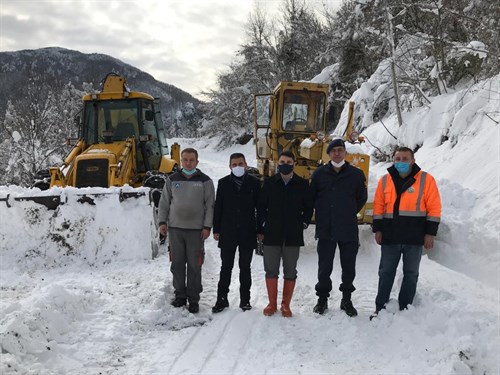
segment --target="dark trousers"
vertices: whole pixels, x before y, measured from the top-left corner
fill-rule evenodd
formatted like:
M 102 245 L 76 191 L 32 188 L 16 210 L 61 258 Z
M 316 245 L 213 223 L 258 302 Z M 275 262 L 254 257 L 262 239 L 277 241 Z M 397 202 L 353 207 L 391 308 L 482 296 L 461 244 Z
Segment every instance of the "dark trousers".
M 317 247 L 318 259 L 318 282 L 315 287 L 317 296 L 321 298 L 328 298 L 332 289 L 332 282 L 330 277 L 333 269 L 333 263 L 337 244 L 339 249 L 342 272 L 341 278 L 342 282 L 340 285 L 339 290 L 350 297 L 350 295 L 355 289 L 353 283 L 356 273 L 355 266 L 359 245 L 358 241 L 342 242 L 338 242 L 334 240 L 326 239 L 319 239 Z
M 253 248 L 243 247 L 239 246 L 239 268 L 240 272 L 239 276 L 240 286 L 240 301 L 245 303 L 250 301 L 250 290 L 252 282 L 251 275 L 251 264 L 253 253 Z M 221 248 L 221 264 L 220 277 L 218 285 L 218 298 L 227 298 L 231 281 L 232 269 L 233 269 L 236 251 L 236 247 L 230 248 Z
M 419 268 L 422 252 L 422 246 L 416 245 L 381 245 L 381 256 L 379 268 L 379 276 L 378 293 L 376 299 L 376 309 L 381 310 L 389 300 L 397 269 L 401 256 L 403 259 L 403 279 L 400 290 L 398 299 L 400 308 L 406 308 L 408 304 L 412 303 L 416 292 L 416 288 L 419 274 Z

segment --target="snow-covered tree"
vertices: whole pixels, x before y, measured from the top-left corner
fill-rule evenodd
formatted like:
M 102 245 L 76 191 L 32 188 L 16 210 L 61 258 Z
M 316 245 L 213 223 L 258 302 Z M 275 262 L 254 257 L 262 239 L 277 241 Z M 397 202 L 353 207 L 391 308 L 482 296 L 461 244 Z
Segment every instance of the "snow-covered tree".
M 7 183 L 27 186 L 31 184 L 37 171 L 44 169 L 59 161 L 67 151 L 65 141 L 69 136 L 76 137 L 77 133 L 74 118 L 80 108 L 82 92 L 76 90 L 70 82 L 59 92 L 55 91 L 51 85 L 46 80 L 32 76 L 26 88 L 26 95 L 21 101 L 14 103 L 9 101 L 0 133 L 0 140 L 4 146 L 0 152 L 0 158 L 4 161 L 5 171 L 0 178 L 0 183 Z

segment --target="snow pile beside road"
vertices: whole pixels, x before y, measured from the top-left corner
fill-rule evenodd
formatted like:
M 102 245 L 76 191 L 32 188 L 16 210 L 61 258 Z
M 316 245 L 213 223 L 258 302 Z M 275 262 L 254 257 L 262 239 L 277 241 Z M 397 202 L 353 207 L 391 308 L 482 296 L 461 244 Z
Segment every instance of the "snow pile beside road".
M 64 265 L 69 262 L 80 261 L 93 265 L 108 263 L 113 260 L 151 259 L 151 248 L 153 209 L 146 191 L 144 196 L 127 199 L 121 202 L 117 193 L 94 197 L 94 204 L 76 202 L 79 196 L 71 195 L 71 190 L 65 193 L 62 204 L 55 210 L 49 210 L 44 206 L 28 201 L 14 201 L 13 196 L 26 196 L 32 194 L 33 189 L 21 189 L 17 188 L 10 198 L 10 209 L 1 201 L 0 216 L 0 235 L 1 243 L 0 250 L 1 268 L 8 268 L 17 263 L 22 264 L 28 269 L 34 269 Z M 102 194 L 102 189 L 85 189 L 86 194 Z M 61 194 L 55 189 L 50 189 L 49 194 Z M 140 193 L 144 190 L 135 189 Z

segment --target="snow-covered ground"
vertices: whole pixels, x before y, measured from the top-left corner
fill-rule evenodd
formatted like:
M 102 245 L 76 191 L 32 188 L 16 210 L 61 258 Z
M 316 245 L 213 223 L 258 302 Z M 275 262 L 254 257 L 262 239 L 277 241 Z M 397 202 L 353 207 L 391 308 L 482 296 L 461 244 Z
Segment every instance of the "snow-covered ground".
M 435 143 L 436 134 L 395 128 L 395 121 L 384 122 L 410 145 L 421 139 L 423 145 L 416 154 L 418 164 L 437 178 L 443 201 L 443 217 L 434 250 L 423 257 L 416 302 L 408 311 L 399 312 L 395 299 L 377 320 L 369 321 L 377 291 L 379 251 L 369 227 L 362 227 L 353 301 L 359 312 L 358 318 L 348 318 L 340 309 L 340 267 L 337 257 L 332 277 L 334 289 L 329 301 L 330 310 L 323 316 L 314 314 L 317 259 L 312 227 L 306 231 L 306 245 L 300 252 L 297 286 L 291 306 L 294 317 L 264 316 L 261 309 L 267 304 L 262 257 L 253 256 L 252 311 L 242 312 L 238 307 L 238 271 L 235 267 L 230 295 L 230 308 L 219 314 L 210 313 L 215 300 L 220 263 L 219 252 L 214 239 L 207 240 L 200 313 L 193 315 L 183 308 L 177 309 L 169 305 L 173 291 L 166 248 L 161 248 L 159 258 L 151 260 L 149 247 L 151 208 L 146 197 L 117 204 L 113 197 L 104 199 L 96 206 L 72 203 L 71 191 L 57 216 L 30 203 L 13 202 L 11 209 L 0 201 L 0 373 L 6 374 L 366 374 L 500 374 L 499 196 L 500 142 L 498 125 L 480 114 L 493 105 L 498 122 L 498 93 L 494 103 L 477 90 L 475 96 L 438 98 L 431 108 L 405 114 L 406 127 L 418 126 L 422 118 L 446 127 L 450 141 Z M 216 181 L 229 172 L 228 156 L 236 151 L 245 153 L 250 165 L 256 158 L 252 144 L 216 151 L 217 140 L 195 139 L 177 139 L 182 147 L 196 147 L 200 154 L 200 168 Z M 387 143 L 385 130 L 376 124 L 365 131 L 370 141 L 382 146 Z M 376 183 L 389 164 L 379 163 L 371 167 L 369 191 L 373 192 Z M 461 104 L 444 124 L 439 108 L 446 108 L 461 100 Z M 0 196 L 25 194 L 21 188 L 0 186 Z M 464 107 L 475 101 L 474 112 L 464 120 Z M 399 272 L 393 294 L 394 299 L 401 280 Z

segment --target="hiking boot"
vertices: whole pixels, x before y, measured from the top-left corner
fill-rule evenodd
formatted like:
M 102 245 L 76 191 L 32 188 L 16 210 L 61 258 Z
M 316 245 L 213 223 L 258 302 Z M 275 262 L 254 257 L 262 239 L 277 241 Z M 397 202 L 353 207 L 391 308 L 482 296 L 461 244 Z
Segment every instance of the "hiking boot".
M 189 312 L 194 314 L 199 312 L 199 303 L 195 302 L 190 302 L 189 305 L 188 310 Z
M 328 305 L 327 298 L 320 297 L 318 300 L 317 304 L 314 306 L 313 311 L 313 312 L 318 314 L 323 315 L 328 308 Z
M 349 317 L 353 317 L 358 315 L 358 313 L 357 311 L 354 307 L 351 300 L 345 300 L 343 299 L 341 300 L 340 309 L 345 311 L 345 312 Z
M 217 313 L 222 312 L 225 308 L 229 307 L 229 303 L 227 299 L 228 298 L 218 298 L 215 305 L 212 308 L 212 313 Z
M 186 304 L 186 298 L 184 298 L 176 297 L 173 301 L 172 299 L 171 305 L 177 308 L 180 307 L 185 306 Z
M 252 307 L 250 303 L 251 302 L 246 301 L 246 302 L 241 301 L 239 306 L 243 311 L 247 311 L 252 309 Z

